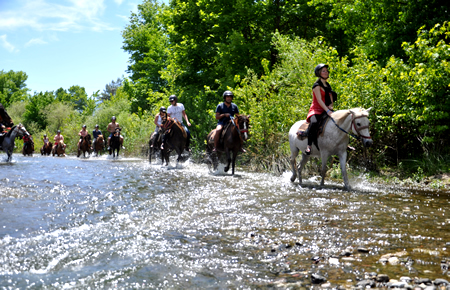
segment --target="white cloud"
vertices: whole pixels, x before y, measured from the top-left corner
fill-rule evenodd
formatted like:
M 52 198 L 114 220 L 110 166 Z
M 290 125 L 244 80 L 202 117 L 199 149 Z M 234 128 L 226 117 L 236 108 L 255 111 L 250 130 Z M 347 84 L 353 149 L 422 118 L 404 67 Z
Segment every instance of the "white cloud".
M 16 50 L 14 46 L 10 43 L 8 42 L 6 38 L 7 38 L 7 35 L 1 35 L 0 38 L 0 45 L 6 49 L 6 50 L 10 52 L 14 52 Z
M 61 1 L 51 2 L 52 0 L 25 0 L 17 2 L 17 8 L 14 10 L 0 11 L 0 30 L 10 29 L 15 29 L 27 27 L 40 31 L 75 31 L 92 30 L 96 31 L 111 30 L 115 29 L 110 24 L 103 22 L 100 18 L 105 10 L 104 0 L 69 0 L 63 5 Z
M 25 47 L 31 46 L 32 45 L 36 45 L 47 44 L 47 42 L 40 38 L 34 38 L 32 39 L 25 44 Z
M 119 5 L 121 5 L 123 2 L 123 0 L 114 0 L 114 2 L 115 2 Z

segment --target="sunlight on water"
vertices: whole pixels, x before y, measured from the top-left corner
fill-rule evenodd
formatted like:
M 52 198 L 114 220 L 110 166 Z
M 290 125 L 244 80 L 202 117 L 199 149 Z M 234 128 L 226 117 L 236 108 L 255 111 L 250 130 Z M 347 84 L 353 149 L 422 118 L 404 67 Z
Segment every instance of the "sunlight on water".
M 62 158 L 37 156 L 30 158 L 15 156 L 15 163 L 0 165 L 9 175 L 1 177 L 0 200 L 0 287 L 30 288 L 230 288 L 287 287 L 291 282 L 304 287 L 311 286 L 310 273 L 322 272 L 333 285 L 355 284 L 366 272 L 381 271 L 393 276 L 415 274 L 438 278 L 446 277 L 439 269 L 440 258 L 450 255 L 444 243 L 449 240 L 448 199 L 434 193 L 388 189 L 370 185 L 364 175 L 351 178 L 352 192 L 343 191 L 341 182 L 328 180 L 321 189 L 319 176 L 305 178 L 303 186 L 290 182 L 290 171 L 278 176 L 266 173 L 253 173 L 238 167 L 234 176 L 224 172 L 224 164 L 214 172 L 205 164 L 196 164 L 190 161 L 178 164 L 172 157 L 169 166 L 162 166 L 159 159 L 151 164 L 145 159 L 120 157 L 116 160 L 104 155 L 99 157 L 79 158 L 69 156 Z M 383 254 L 408 251 L 403 264 L 385 266 L 378 262 Z M 367 247 L 369 252 L 358 252 L 358 247 Z M 419 262 L 407 265 L 408 257 Z M 346 251 L 351 251 L 348 257 L 341 254 Z

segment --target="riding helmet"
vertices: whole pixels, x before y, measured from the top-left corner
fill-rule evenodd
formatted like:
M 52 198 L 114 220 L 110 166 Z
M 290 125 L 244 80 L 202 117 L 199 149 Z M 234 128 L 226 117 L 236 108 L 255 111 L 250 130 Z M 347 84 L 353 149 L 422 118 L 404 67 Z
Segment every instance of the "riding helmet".
M 114 116 L 113 115 L 111 119 L 113 120 L 116 120 L 116 117 Z
M 99 125 L 97 124 L 96 123 L 95 128 L 99 128 Z
M 234 95 L 231 91 L 228 90 L 224 92 L 223 95 L 223 99 L 225 100 L 227 96 L 231 96 L 233 99 Z
M 47 137 L 47 134 L 42 135 L 45 137 Z
M 174 99 L 177 103 L 177 96 L 176 95 L 173 95 L 169 96 L 169 102 L 172 102 Z
M 83 125 L 82 128 L 86 128 L 86 125 Z
M 159 112 L 161 112 L 166 113 L 166 109 L 163 105 L 161 108 L 160 106 Z
M 318 64 L 315 68 L 315 70 L 314 71 L 316 76 L 320 78 L 320 70 L 325 67 L 328 68 L 328 65 L 324 64 Z
M 57 133 L 60 133 L 62 131 L 58 130 L 57 129 Z

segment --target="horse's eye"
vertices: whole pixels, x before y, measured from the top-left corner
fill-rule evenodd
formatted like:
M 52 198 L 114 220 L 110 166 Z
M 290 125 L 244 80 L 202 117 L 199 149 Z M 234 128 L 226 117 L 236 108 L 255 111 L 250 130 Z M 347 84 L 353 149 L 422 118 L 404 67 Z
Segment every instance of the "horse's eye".
M 361 127 L 360 123 L 357 123 L 358 128 L 360 125 Z

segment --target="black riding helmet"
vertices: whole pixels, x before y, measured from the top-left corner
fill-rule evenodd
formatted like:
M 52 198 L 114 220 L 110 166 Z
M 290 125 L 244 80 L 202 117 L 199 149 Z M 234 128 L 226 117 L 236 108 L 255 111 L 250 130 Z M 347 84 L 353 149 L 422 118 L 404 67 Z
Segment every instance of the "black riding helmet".
M 330 67 L 326 64 L 318 64 L 315 68 L 315 70 L 314 71 L 316 76 L 320 78 L 320 70 L 325 67 L 327 68 Z
M 159 112 L 161 112 L 166 113 L 166 109 L 163 105 L 161 108 L 160 106 Z
M 234 98 L 234 94 L 230 91 L 228 90 L 224 92 L 223 94 L 223 98 L 224 102 L 227 96 L 232 96 L 230 97 Z
M 86 128 L 86 125 L 83 125 L 82 128 Z
M 177 103 L 177 96 L 176 95 L 173 95 L 169 96 L 169 102 L 172 102 L 174 99 Z
M 99 128 L 99 125 L 97 124 L 96 123 L 95 128 Z

